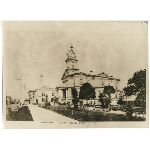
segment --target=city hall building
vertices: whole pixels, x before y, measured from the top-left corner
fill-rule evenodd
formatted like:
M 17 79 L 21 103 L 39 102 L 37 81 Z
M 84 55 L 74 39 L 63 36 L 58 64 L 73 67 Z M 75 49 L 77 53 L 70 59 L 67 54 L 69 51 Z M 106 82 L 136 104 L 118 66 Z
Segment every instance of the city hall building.
M 56 87 L 57 91 L 57 96 L 58 96 L 60 101 L 68 102 L 72 103 L 72 99 L 73 99 L 71 91 L 71 88 L 74 87 L 77 89 L 79 95 L 80 89 L 80 88 L 83 84 L 88 82 L 89 83 L 94 87 L 96 94 L 96 98 L 88 101 L 88 102 L 85 100 L 79 100 L 83 102 L 83 104 L 89 103 L 92 104 L 98 104 L 99 97 L 99 94 L 103 92 L 104 86 L 109 86 L 107 85 L 113 86 L 116 91 L 115 94 L 112 95 L 112 101 L 115 101 L 119 99 L 119 90 L 117 90 L 117 87 L 120 80 L 115 78 L 112 77 L 114 76 L 109 76 L 103 72 L 99 74 L 96 75 L 88 74 L 82 72 L 81 73 L 77 67 L 78 60 L 77 60 L 75 52 L 73 50 L 73 46 L 70 46 L 71 50 L 67 53 L 67 57 L 65 61 L 67 69 L 66 67 L 65 71 L 61 79 L 63 84 L 62 86 Z

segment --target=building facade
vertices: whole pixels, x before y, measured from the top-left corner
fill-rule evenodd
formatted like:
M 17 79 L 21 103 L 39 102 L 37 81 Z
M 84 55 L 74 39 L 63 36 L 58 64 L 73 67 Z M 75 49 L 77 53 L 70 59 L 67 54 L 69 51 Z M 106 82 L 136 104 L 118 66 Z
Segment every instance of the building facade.
M 36 99 L 37 99 L 36 103 L 49 102 L 51 102 L 52 98 L 55 98 L 53 97 L 57 96 L 57 90 L 49 87 L 47 86 L 45 86 L 39 89 L 36 89 Z
M 109 76 L 103 72 L 99 74 L 96 75 L 88 74 L 82 72 L 81 73 L 77 67 L 78 60 L 77 60 L 75 52 L 73 50 L 73 46 L 70 46 L 71 50 L 67 53 L 67 57 L 65 61 L 66 65 L 66 68 L 61 79 L 63 85 L 58 87 L 57 88 L 57 96 L 59 97 L 60 101 L 64 101 L 72 103 L 72 99 L 73 99 L 71 91 L 71 88 L 74 87 L 77 89 L 78 93 L 80 92 L 80 88 L 83 84 L 88 82 L 89 83 L 94 87 L 96 93 L 96 97 L 95 99 L 90 101 L 91 104 L 94 103 L 96 104 L 98 102 L 99 98 L 99 94 L 103 92 L 104 86 L 109 86 L 107 85 L 113 86 L 116 91 L 115 95 L 114 93 L 113 95 L 114 99 L 118 99 L 119 97 L 117 93 L 118 89 L 117 88 L 118 84 L 120 80 L 113 77 L 114 76 Z M 83 104 L 85 103 L 83 100 Z
M 57 90 L 49 87 L 47 86 L 43 86 L 45 87 L 39 88 L 41 89 L 31 90 L 28 92 L 30 101 L 29 103 L 31 104 L 34 103 L 40 104 L 44 102 L 51 102 L 52 98 L 55 98 L 53 97 L 57 96 Z
M 29 96 L 29 100 L 25 100 L 25 104 L 31 104 L 36 102 L 36 90 L 31 90 L 28 92 Z

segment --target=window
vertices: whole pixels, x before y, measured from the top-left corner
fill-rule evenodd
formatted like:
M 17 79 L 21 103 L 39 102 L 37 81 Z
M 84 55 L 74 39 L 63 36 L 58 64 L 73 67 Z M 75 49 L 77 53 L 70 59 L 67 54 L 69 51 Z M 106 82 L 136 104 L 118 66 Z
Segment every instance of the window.
M 74 65 L 72 65 L 72 69 L 74 69 Z
M 83 79 L 80 79 L 80 85 L 83 84 Z
M 34 93 L 33 94 L 34 96 Z
M 42 95 L 43 97 L 43 93 L 42 91 Z
M 42 103 L 44 101 L 42 97 Z
M 33 97 L 34 99 L 34 96 Z
M 75 78 L 74 80 L 74 86 L 75 84 Z
M 55 93 L 52 93 L 52 96 L 55 96 Z
M 105 86 L 105 81 L 102 81 L 102 86 Z

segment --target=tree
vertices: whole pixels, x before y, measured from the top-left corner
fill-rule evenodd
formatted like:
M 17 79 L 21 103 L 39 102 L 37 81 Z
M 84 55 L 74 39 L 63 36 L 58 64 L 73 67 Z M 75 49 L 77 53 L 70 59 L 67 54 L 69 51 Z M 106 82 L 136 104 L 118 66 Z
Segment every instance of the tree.
M 135 102 L 135 105 L 138 106 L 146 107 L 146 69 L 142 70 L 141 70 L 134 73 L 133 77 L 128 80 L 128 84 L 127 84 L 128 86 L 124 88 L 124 91 L 126 96 L 137 95 Z
M 123 99 L 123 97 L 119 97 L 119 101 L 117 102 L 118 106 L 119 104 L 122 105 L 124 104 L 125 106 L 126 102 L 127 101 L 122 101 Z
M 79 98 L 82 99 L 87 99 L 85 100 L 93 99 L 97 96 L 94 95 L 96 95 L 95 90 L 91 84 L 89 83 L 84 83 L 80 88 Z
M 106 96 L 111 98 L 111 94 L 115 93 L 115 90 L 113 86 L 107 85 L 109 86 L 105 86 L 104 89 L 104 91 L 103 92 Z
M 143 90 L 142 90 L 138 93 L 136 98 L 135 101 L 135 106 L 139 107 L 143 107 L 145 110 L 146 106 L 146 89 L 145 89 Z
M 116 103 L 119 105 L 126 105 L 127 102 L 125 101 L 123 101 L 124 96 L 122 95 L 119 96 L 119 101 Z
M 76 88 L 74 86 L 71 91 L 72 92 L 73 100 L 72 101 L 74 105 L 74 110 L 77 110 L 78 108 L 78 101 L 79 103 L 78 96 L 78 92 Z
M 106 99 L 106 97 L 104 93 L 100 93 L 99 97 L 99 101 L 102 103 L 102 107 L 106 106 L 105 105 Z
M 101 102 L 103 107 L 108 107 L 108 106 L 111 102 L 111 94 L 115 93 L 115 90 L 113 86 L 107 85 L 109 86 L 105 86 L 102 94 L 101 92 L 99 96 L 99 101 Z
M 59 98 L 55 96 L 53 99 L 54 102 L 57 103 L 59 102 Z

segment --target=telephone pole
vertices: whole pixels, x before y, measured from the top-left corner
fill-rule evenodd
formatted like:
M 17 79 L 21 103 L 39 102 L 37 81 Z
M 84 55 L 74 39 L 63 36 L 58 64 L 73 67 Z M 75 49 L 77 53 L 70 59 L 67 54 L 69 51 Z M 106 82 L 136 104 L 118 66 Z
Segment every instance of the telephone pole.
M 41 76 L 41 89 L 42 87 L 42 79 L 43 75 L 41 74 L 40 78 Z
M 24 101 L 26 99 L 25 96 L 25 89 L 26 85 L 24 83 Z

